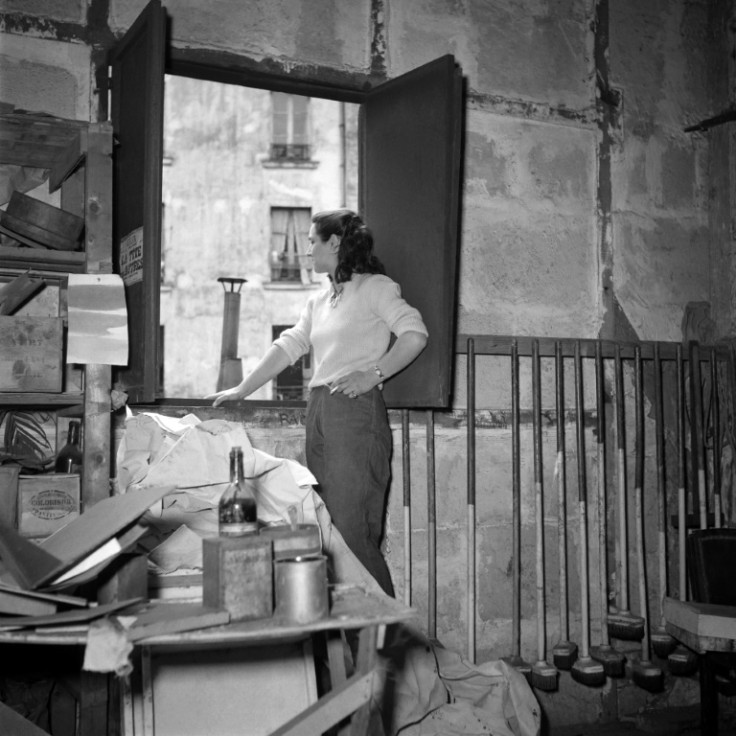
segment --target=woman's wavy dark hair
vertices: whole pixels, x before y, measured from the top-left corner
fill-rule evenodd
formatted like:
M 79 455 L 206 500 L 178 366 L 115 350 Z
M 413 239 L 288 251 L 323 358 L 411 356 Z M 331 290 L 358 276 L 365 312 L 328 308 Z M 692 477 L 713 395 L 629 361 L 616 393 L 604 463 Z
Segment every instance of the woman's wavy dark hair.
M 322 240 L 328 240 L 333 234 L 340 238 L 338 253 L 338 263 L 335 273 L 334 279 L 336 283 L 349 281 L 354 273 L 385 274 L 385 269 L 382 263 L 373 253 L 373 237 L 371 232 L 359 215 L 349 209 L 340 209 L 315 213 L 312 218 L 316 232 Z

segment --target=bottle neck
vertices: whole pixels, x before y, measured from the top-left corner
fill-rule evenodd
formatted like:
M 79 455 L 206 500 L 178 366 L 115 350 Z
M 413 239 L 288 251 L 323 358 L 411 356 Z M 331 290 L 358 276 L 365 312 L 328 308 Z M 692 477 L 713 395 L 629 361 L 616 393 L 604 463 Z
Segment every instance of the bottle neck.
M 240 483 L 244 482 L 244 463 L 242 450 L 238 450 L 236 461 L 237 465 L 237 481 Z
M 230 455 L 230 480 L 231 484 L 237 482 L 237 467 L 236 454 L 233 450 Z
M 79 423 L 73 421 L 69 423 L 67 443 L 75 446 L 79 445 Z

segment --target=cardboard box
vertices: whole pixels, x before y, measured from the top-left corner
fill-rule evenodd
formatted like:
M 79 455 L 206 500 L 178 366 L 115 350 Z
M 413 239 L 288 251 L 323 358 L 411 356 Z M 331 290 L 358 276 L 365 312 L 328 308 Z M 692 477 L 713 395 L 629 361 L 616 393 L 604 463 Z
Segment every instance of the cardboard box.
M 18 532 L 25 537 L 46 537 L 64 526 L 80 515 L 80 474 L 42 474 L 40 475 L 23 475 L 19 476 Z
M 26 317 L 21 316 L 0 316 L 0 344 L 3 348 L 0 352 L 0 392 L 61 392 L 63 381 L 63 322 L 61 318 Z

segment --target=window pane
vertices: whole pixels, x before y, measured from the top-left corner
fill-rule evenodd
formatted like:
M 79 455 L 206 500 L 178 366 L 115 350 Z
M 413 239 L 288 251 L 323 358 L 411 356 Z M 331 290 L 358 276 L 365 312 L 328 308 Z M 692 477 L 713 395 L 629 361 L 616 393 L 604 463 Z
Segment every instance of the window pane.
M 308 126 L 308 106 L 309 98 L 298 96 L 292 96 L 292 116 L 293 114 L 292 127 L 293 137 L 291 143 L 303 145 L 309 143 Z
M 289 124 L 289 99 L 290 95 L 278 92 L 272 93 L 273 115 L 273 129 L 272 138 L 274 143 L 280 143 L 285 144 L 289 142 L 288 138 Z
M 288 208 L 272 207 L 271 212 L 271 249 L 269 255 L 272 281 L 300 281 L 304 283 L 311 283 L 311 269 L 308 269 L 308 259 L 306 255 L 308 243 L 308 235 L 311 219 L 311 210 L 307 208 Z

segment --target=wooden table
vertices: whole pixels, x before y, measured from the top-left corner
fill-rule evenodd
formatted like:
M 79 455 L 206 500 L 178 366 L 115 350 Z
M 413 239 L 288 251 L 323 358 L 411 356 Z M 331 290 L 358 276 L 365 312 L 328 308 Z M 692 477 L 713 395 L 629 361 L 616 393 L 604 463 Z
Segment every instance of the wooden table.
M 376 683 L 377 650 L 381 648 L 386 625 L 409 620 L 415 616 L 415 611 L 390 598 L 367 593 L 355 586 L 337 586 L 332 592 L 330 617 L 310 623 L 298 625 L 274 618 L 240 622 L 177 633 L 156 635 L 136 642 L 136 647 L 144 666 L 152 651 L 175 651 L 220 648 L 236 649 L 258 646 L 265 646 L 310 639 L 321 632 L 328 636 L 327 649 L 332 687 L 328 693 L 274 731 L 271 736 L 313 736 L 324 732 L 350 716 L 349 736 L 363 736 L 368 733 L 370 700 Z M 60 645 L 85 645 L 86 631 L 54 631 L 53 626 L 31 630 L 0 631 L 0 643 Z M 348 676 L 345 668 L 344 651 L 340 633 L 349 630 L 357 630 L 359 638 L 358 653 L 353 674 Z M 153 736 L 152 694 L 147 690 L 144 677 L 143 703 L 152 705 L 143 723 L 143 734 Z M 124 727 L 131 727 L 128 719 L 124 717 Z M 127 730 L 124 736 L 134 736 Z M 162 601 L 158 605 L 168 605 Z
M 701 731 L 704 736 L 716 736 L 718 732 L 718 693 L 711 661 L 714 652 L 736 653 L 736 607 L 701 603 L 689 601 L 685 602 L 667 597 L 664 602 L 664 616 L 667 631 L 681 643 L 700 654 L 700 695 Z

